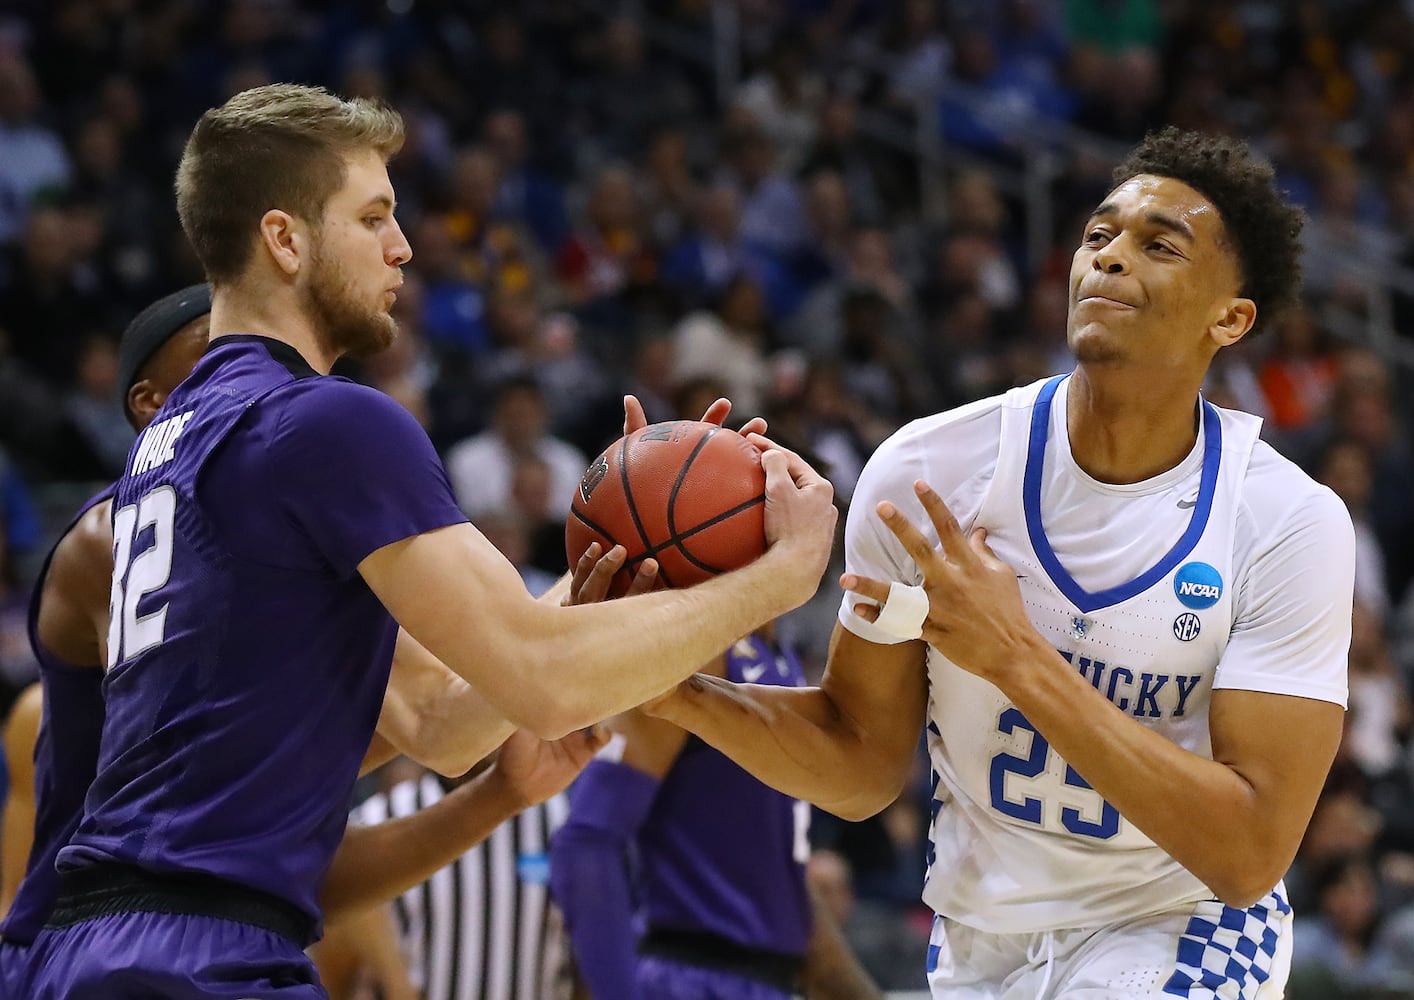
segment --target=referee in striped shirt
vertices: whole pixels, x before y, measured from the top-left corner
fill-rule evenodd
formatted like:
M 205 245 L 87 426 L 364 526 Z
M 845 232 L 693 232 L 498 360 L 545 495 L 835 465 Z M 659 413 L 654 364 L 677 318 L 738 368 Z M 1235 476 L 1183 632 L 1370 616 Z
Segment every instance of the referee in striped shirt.
M 548 895 L 550 837 L 568 815 L 568 801 L 561 793 L 500 824 L 490 836 L 427 880 L 400 896 L 391 904 L 408 980 L 425 1000 L 570 1000 L 573 985 L 560 917 Z M 442 801 L 454 784 L 428 772 L 370 797 L 352 812 L 350 825 L 370 825 L 409 816 Z M 358 950 L 367 951 L 367 942 L 359 942 Z

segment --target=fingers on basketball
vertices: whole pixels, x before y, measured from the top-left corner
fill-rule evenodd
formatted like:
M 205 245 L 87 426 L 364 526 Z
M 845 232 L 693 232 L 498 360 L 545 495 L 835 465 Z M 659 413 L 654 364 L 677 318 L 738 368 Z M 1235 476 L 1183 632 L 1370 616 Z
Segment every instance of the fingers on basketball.
M 629 556 L 610 588 L 610 596 L 626 595 L 645 560 L 656 560 L 662 586 L 684 587 L 743 566 L 760 556 L 766 547 L 764 520 L 766 475 L 759 449 L 735 432 L 705 421 L 672 421 L 647 426 L 620 439 L 591 463 L 573 497 L 566 527 L 567 554 L 573 563 L 590 543 L 623 544 Z

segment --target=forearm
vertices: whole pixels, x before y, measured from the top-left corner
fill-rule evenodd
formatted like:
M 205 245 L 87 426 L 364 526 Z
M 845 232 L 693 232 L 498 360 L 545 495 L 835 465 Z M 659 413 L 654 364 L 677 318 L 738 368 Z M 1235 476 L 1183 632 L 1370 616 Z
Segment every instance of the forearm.
M 604 830 L 577 824 L 573 819 L 556 833 L 552 848 L 551 883 L 552 895 L 563 913 L 578 975 L 592 997 L 637 1000 L 636 949 L 630 881 L 622 843 Z
M 402 753 L 443 775 L 456 776 L 465 773 L 506 739 L 515 728 L 478 691 L 403 630 L 399 631 L 389 682 L 377 728 L 378 735 Z
M 439 660 L 479 690 L 509 721 L 544 738 L 558 738 L 658 696 L 739 638 L 805 600 L 816 584 L 800 567 L 814 565 L 819 555 L 806 544 L 778 543 L 752 565 L 683 590 L 666 590 L 597 604 L 568 607 L 549 606 L 529 598 L 517 572 L 470 525 L 456 525 L 385 546 L 360 562 L 359 571 L 397 621 Z
M 1272 887 L 1286 866 L 1279 859 L 1288 852 L 1286 839 L 1251 782 L 1231 766 L 1191 752 L 1137 721 L 1103 696 L 1039 638 L 998 684 L 1031 724 L 1081 777 L 1125 818 L 1226 901 L 1253 900 Z M 1274 872 L 1269 881 L 1262 872 Z
M 812 890 L 812 910 L 814 921 L 801 980 L 802 992 L 807 1000 L 882 1000 L 882 994 L 850 948 L 838 923 Z
M 563 604 L 564 600 L 571 592 L 572 572 L 566 572 L 561 575 L 552 586 L 536 598 L 540 603 L 552 606 L 559 606 Z
M 3 819 L 0 823 L 0 918 L 7 913 L 25 873 L 32 844 L 35 819 L 35 805 L 32 797 L 26 794 L 23 787 L 12 787 L 10 796 L 4 805 Z
M 554 609 L 535 604 L 522 627 L 501 637 L 512 645 L 503 654 L 517 666 L 515 674 L 487 679 L 486 693 L 512 718 L 543 737 L 555 737 L 629 709 L 667 690 L 735 641 L 793 606 L 771 580 L 782 567 L 769 555 L 741 571 L 682 590 L 665 590 L 598 604 Z
M 358 776 L 362 777 L 374 771 L 399 755 L 399 750 L 390 742 L 376 731 L 360 765 Z
M 320 893 L 320 903 L 328 919 L 392 899 L 424 881 L 490 835 L 497 826 L 526 806 L 492 767 L 432 805 L 408 816 L 365 827 L 350 826 L 336 853 Z
M 884 753 L 824 689 L 739 684 L 697 673 L 669 697 L 651 708 L 652 714 L 696 734 L 762 782 L 793 798 L 803 799 L 847 819 L 862 819 L 880 810 L 896 797 L 905 777 L 892 754 Z
M 425 704 L 417 722 L 416 739 L 420 751 L 413 756 L 421 763 L 446 776 L 460 776 L 502 744 L 516 729 L 479 691 L 461 678 L 452 676 L 443 695 Z

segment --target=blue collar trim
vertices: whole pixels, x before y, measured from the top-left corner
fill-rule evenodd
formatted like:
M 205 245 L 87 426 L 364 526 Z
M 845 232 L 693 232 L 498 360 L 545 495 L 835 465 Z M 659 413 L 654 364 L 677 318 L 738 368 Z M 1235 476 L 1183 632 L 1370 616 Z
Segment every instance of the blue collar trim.
M 1045 533 L 1040 510 L 1042 475 L 1053 397 L 1065 376 L 1058 376 L 1045 383 L 1033 406 L 1023 488 L 1023 503 L 1029 539 L 1044 569 L 1057 588 L 1084 614 L 1120 603 L 1150 588 L 1174 569 L 1194 548 L 1203 534 L 1212 508 L 1222 451 L 1221 422 L 1217 409 L 1205 400 L 1201 400 L 1205 441 L 1199 494 L 1187 529 L 1165 556 L 1152 568 L 1129 582 L 1095 593 L 1085 590 L 1070 575 L 1055 554 Z

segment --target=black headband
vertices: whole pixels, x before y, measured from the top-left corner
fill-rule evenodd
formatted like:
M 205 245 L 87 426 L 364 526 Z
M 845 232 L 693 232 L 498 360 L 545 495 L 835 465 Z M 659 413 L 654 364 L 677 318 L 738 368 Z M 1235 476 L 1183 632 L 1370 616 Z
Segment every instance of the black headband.
M 144 364 L 179 331 L 190 322 L 211 311 L 211 293 L 208 284 L 197 284 L 171 294 L 151 304 L 136 316 L 122 334 L 118 350 L 118 387 L 125 412 L 127 395 Z

